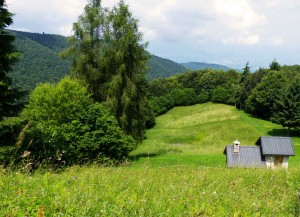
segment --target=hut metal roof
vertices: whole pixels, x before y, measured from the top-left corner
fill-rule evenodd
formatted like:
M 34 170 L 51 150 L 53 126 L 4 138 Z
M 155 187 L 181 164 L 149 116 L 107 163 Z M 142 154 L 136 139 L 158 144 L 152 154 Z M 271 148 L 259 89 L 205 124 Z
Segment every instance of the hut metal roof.
M 240 146 L 239 149 L 239 154 L 235 154 L 233 151 L 233 146 L 226 146 L 225 151 L 224 149 L 224 154 L 226 154 L 226 159 L 228 168 L 229 167 L 260 167 L 264 166 L 264 162 L 263 164 L 260 148 L 261 147 L 255 146 Z
M 295 156 L 294 151 L 292 139 L 289 137 L 268 137 L 262 136 L 257 140 L 256 145 L 261 146 L 261 149 L 262 155 L 272 155 L 279 156 L 277 155 L 284 156 Z

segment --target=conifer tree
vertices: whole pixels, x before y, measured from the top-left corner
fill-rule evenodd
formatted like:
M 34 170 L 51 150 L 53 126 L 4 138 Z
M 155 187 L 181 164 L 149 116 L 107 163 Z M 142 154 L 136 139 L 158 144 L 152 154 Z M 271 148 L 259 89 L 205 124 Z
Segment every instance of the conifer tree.
M 6 28 L 13 23 L 13 14 L 9 12 L 6 5 L 4 0 L 0 0 L 0 121 L 4 117 L 11 116 L 15 115 L 19 109 L 21 105 L 18 100 L 22 97 L 23 93 L 12 87 L 12 79 L 8 75 L 9 72 L 11 72 L 13 64 L 18 60 L 18 53 L 13 43 L 15 38 Z

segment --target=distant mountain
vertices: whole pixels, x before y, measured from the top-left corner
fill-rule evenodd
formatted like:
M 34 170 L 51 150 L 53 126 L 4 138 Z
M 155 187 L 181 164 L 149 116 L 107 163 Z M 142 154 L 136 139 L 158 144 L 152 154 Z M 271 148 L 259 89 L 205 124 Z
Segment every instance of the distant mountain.
M 70 73 L 71 60 L 64 60 L 59 57 L 60 52 L 68 47 L 68 42 L 67 37 L 53 34 L 44 34 L 26 32 L 11 30 L 16 37 L 15 44 L 17 48 L 21 53 L 21 60 L 14 66 L 14 70 L 10 74 L 14 81 L 15 86 L 21 87 L 24 90 L 33 90 L 38 83 L 51 82 L 57 82 L 62 78 Z M 187 69 L 180 64 L 167 59 L 164 59 L 157 56 L 151 55 L 151 58 L 148 63 L 149 71 L 146 76 L 148 80 L 161 77 L 169 77 L 175 74 L 185 72 Z
M 187 63 L 181 63 L 181 65 L 188 69 L 193 70 L 197 70 L 201 69 L 210 68 L 217 70 L 222 70 L 226 71 L 230 69 L 232 69 L 226 66 L 217 64 L 213 64 L 202 62 L 189 62 Z
M 148 64 L 150 68 L 150 70 L 146 77 L 150 80 L 153 79 L 163 77 L 170 77 L 176 74 L 185 72 L 186 70 L 187 72 L 187 68 L 186 68 L 180 64 L 175 62 L 168 59 L 166 59 L 153 55 L 152 55 L 150 60 Z

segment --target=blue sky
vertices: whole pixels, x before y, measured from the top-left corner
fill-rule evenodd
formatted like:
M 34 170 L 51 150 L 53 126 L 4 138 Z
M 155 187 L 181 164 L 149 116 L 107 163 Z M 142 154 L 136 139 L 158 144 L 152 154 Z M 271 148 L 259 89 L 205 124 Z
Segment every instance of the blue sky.
M 178 62 L 187 62 L 194 61 L 221 64 L 240 69 L 248 62 L 253 69 L 260 67 L 267 67 L 274 58 L 282 65 L 300 64 L 300 31 L 298 27 L 300 18 L 300 0 L 294 0 L 125 0 L 134 16 L 139 19 L 140 29 L 144 36 L 144 40 L 149 42 L 148 50 L 155 55 Z M 87 0 L 28 0 L 24 1 L 16 0 L 6 0 L 9 10 L 15 14 L 14 25 L 9 28 L 32 32 L 58 34 L 67 36 L 72 34 L 72 25 L 83 11 Z M 119 1 L 113 0 L 102 0 L 102 6 L 111 7 Z

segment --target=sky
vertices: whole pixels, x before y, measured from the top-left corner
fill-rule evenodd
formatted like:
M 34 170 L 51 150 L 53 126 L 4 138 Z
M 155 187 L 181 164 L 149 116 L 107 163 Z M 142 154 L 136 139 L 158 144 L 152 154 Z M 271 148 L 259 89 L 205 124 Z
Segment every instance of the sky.
M 289 65 L 300 64 L 300 28 L 298 28 L 300 19 L 300 0 L 294 0 L 125 0 L 134 17 L 139 20 L 139 29 L 143 34 L 143 40 L 149 43 L 147 50 L 151 53 L 160 57 L 170 59 L 178 63 L 191 62 L 203 62 L 220 64 L 239 69 L 243 68 L 248 61 L 252 70 L 262 67 L 266 68 L 275 59 L 282 65 Z M 78 16 L 82 14 L 88 0 L 6 0 L 8 10 L 14 14 L 14 24 L 8 27 L 12 29 L 38 33 L 58 34 L 66 36 L 72 35 L 72 24 L 78 20 Z M 117 0 L 102 0 L 102 7 L 111 7 L 119 2 Z

